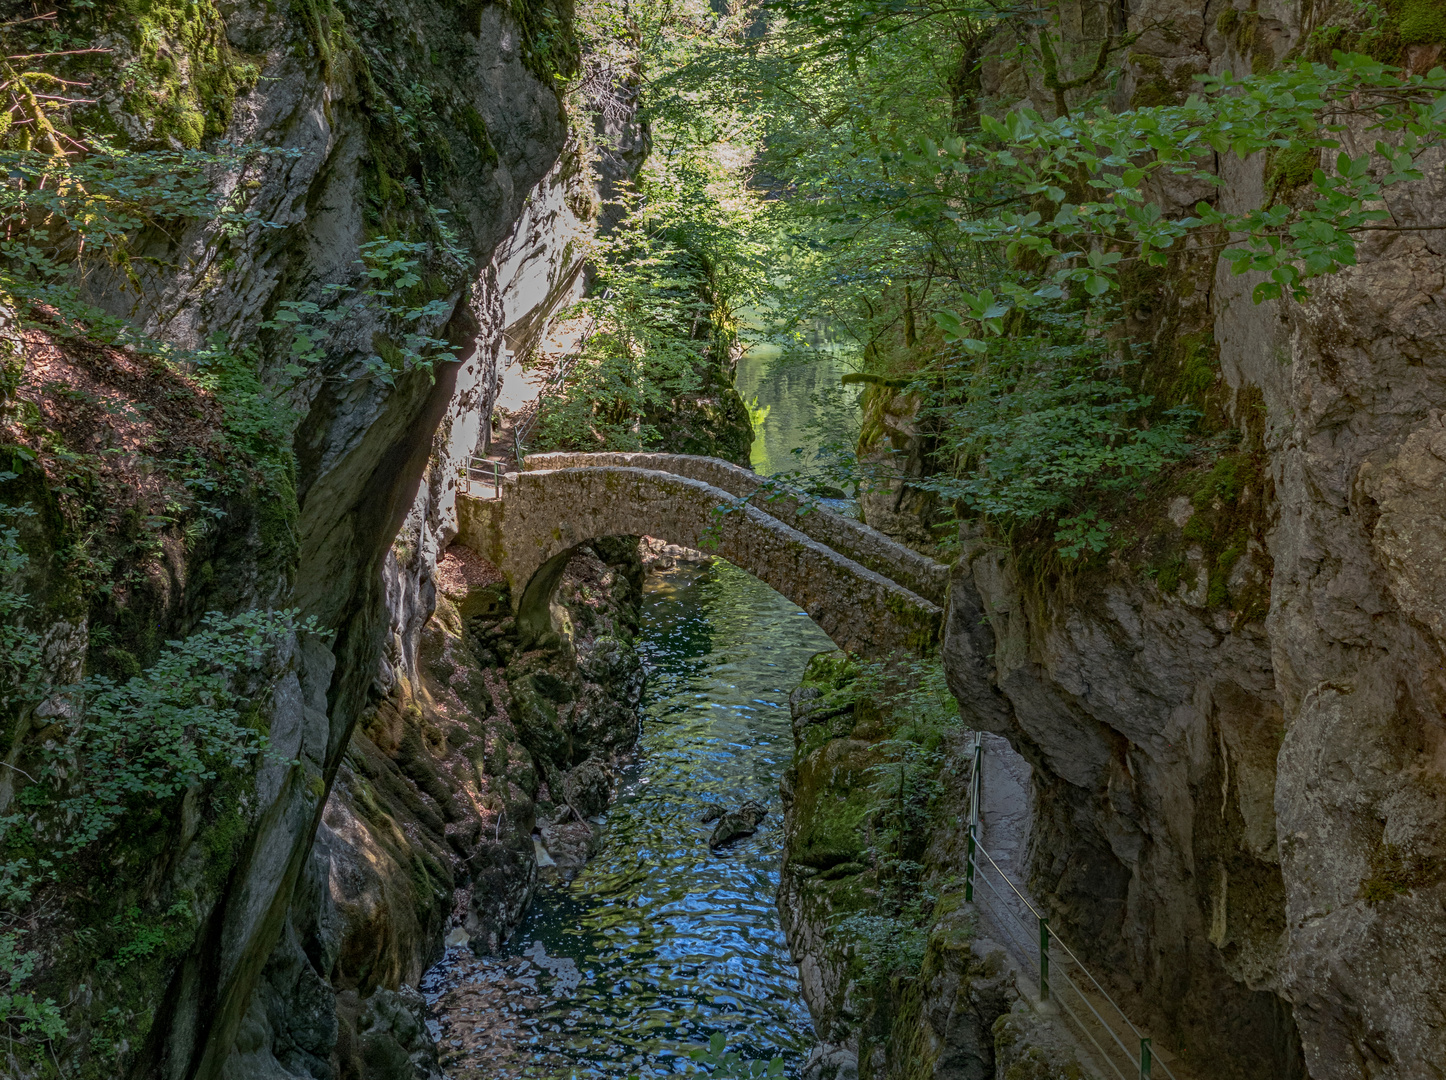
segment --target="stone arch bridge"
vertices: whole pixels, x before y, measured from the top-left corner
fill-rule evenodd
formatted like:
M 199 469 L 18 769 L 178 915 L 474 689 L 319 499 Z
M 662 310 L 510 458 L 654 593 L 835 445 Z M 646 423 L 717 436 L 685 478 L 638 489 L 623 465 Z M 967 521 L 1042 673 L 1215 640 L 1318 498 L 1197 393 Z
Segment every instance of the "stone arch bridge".
M 459 494 L 459 540 L 494 562 L 507 577 L 522 639 L 535 640 L 550 628 L 549 603 L 572 551 L 580 545 L 602 537 L 647 535 L 681 545 L 710 551 L 747 570 L 801 607 L 841 649 L 863 656 L 882 656 L 897 651 L 923 653 L 932 649 L 940 632 L 949 569 L 856 521 L 831 512 L 791 489 L 780 489 L 754 473 L 718 459 L 681 455 L 638 453 L 556 454 L 529 455 L 524 471 L 503 476 L 497 498 L 483 499 Z

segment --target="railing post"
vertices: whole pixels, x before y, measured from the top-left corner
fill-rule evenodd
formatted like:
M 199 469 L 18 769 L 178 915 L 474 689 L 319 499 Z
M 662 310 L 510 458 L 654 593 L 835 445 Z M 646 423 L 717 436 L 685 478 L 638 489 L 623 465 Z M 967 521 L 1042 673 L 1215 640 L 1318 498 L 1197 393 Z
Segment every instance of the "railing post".
M 967 848 L 968 855 L 966 865 L 965 902 L 973 902 L 973 897 L 977 843 L 979 828 L 980 791 L 982 767 L 982 733 L 976 732 L 976 740 L 971 775 L 969 811 L 970 815 Z
M 980 811 L 982 776 L 982 732 L 976 732 L 976 743 L 974 755 L 970 812 L 971 816 L 971 827 L 977 832 L 980 822 Z
M 1140 1041 L 1140 1080 L 1150 1080 L 1152 1060 L 1151 1045 L 1151 1039 L 1143 1036 Z
M 974 827 L 971 825 L 968 835 L 965 889 L 965 902 L 973 902 L 976 849 L 976 839 Z
M 1049 1000 L 1049 930 L 1047 917 L 1041 916 L 1039 920 L 1040 966 L 1040 998 L 1041 1002 Z

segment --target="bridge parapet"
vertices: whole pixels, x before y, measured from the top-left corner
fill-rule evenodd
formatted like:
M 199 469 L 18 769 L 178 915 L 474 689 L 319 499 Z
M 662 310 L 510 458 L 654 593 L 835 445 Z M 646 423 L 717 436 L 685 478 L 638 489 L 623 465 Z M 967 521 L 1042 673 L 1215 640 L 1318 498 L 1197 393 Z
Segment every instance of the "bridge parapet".
M 524 466 L 527 470 L 614 467 L 629 467 L 660 471 L 699 480 L 740 499 L 747 499 L 769 515 L 827 547 L 903 586 L 909 591 L 942 607 L 945 603 L 950 568 L 902 544 L 859 521 L 836 513 L 801 491 L 775 483 L 733 463 L 712 457 L 642 452 L 610 452 L 594 453 L 554 452 L 526 456 Z
M 747 570 L 799 605 L 842 648 L 862 656 L 881 656 L 897 651 L 926 652 L 936 643 L 942 620 L 941 607 L 748 503 L 740 507 L 735 494 L 696 478 L 633 466 L 590 466 L 514 473 L 502 478 L 502 499 L 487 502 L 459 496 L 460 540 L 497 563 L 510 583 L 519 632 L 526 641 L 536 641 L 551 628 L 549 603 L 572 551 L 582 543 L 612 535 L 650 535 L 691 547 L 708 549 Z

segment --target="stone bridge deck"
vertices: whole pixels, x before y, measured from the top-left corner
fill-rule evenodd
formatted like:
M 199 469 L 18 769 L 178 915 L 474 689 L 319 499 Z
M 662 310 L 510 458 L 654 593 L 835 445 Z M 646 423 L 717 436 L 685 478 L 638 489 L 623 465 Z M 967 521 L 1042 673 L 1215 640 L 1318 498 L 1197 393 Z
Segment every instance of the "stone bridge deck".
M 899 584 L 920 597 L 940 606 L 944 605 L 950 569 L 856 520 L 837 514 L 811 498 L 732 463 L 721 459 L 688 455 L 618 452 L 614 453 L 550 453 L 527 456 L 523 467 L 530 470 L 614 466 L 648 469 L 696 479 L 753 504 L 763 512 L 851 560 Z
M 680 455 L 628 454 L 553 454 L 528 457 L 528 471 L 505 475 L 499 501 L 459 496 L 460 540 L 496 563 L 510 581 L 520 634 L 534 640 L 550 628 L 549 603 L 570 553 L 579 545 L 607 535 L 647 535 L 712 552 L 749 571 L 803 608 L 840 647 L 865 657 L 932 650 L 940 630 L 948 569 L 862 525 L 821 508 L 805 510 L 806 496 L 771 490 L 763 479 L 721 460 Z

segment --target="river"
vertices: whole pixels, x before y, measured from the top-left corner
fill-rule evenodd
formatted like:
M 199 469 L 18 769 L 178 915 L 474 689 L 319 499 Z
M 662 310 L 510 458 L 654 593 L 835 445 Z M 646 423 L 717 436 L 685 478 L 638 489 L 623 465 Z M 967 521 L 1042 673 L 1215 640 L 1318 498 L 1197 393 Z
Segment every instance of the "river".
M 421 987 L 441 1019 L 444 1057 L 458 1055 L 446 1069 L 453 1080 L 550 1079 L 671 1075 L 683 1067 L 682 1057 L 720 1030 L 745 1057 L 784 1057 L 793 1076 L 814 1040 L 775 907 L 783 829 L 777 784 L 793 753 L 787 700 L 810 656 L 833 645 L 797 606 L 742 570 L 719 561 L 648 576 L 640 644 L 648 674 L 638 763 L 624 780 L 618 800 L 599 821 L 603 848 L 570 884 L 541 886 L 520 928 L 499 956 L 479 958 L 453 947 Z M 740 358 L 735 383 L 758 417 L 751 464 L 762 475 L 810 465 L 822 439 L 851 439 L 856 392 L 839 388 L 851 351 L 822 325 L 807 335 L 814 362 L 786 361 L 777 346 L 758 342 Z M 713 827 L 698 820 L 710 801 L 734 807 L 752 797 L 771 809 L 758 833 L 716 854 L 706 844 Z
M 509 1077 L 578 1078 L 670 1075 L 682 1068 L 681 1056 L 719 1030 L 747 1057 L 784 1056 L 793 1076 L 813 1038 L 774 906 L 782 834 L 777 782 L 793 751 L 787 698 L 811 655 L 832 645 L 800 609 L 745 572 L 721 562 L 650 575 L 646 585 L 641 646 L 648 672 L 639 763 L 626 778 L 619 798 L 600 820 L 604 846 L 571 884 L 541 887 L 518 931 L 501 956 L 481 959 L 455 948 L 422 986 L 445 1017 L 444 1051 L 464 1055 L 447 1068 L 454 1080 Z M 770 812 L 757 834 L 715 854 L 706 845 L 712 826 L 699 822 L 707 802 L 736 806 L 749 797 L 769 805 Z

